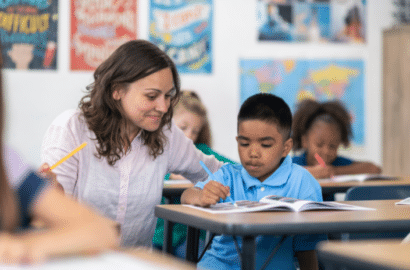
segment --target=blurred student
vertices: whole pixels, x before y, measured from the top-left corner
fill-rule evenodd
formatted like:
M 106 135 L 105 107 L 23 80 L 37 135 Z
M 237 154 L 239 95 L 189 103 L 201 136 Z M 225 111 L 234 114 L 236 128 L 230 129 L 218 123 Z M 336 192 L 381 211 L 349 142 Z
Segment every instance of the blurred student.
M 223 201 L 232 201 L 246 200 L 257 201 L 268 195 L 276 195 L 314 201 L 322 201 L 321 187 L 310 173 L 302 167 L 293 163 L 289 154 L 292 148 L 292 140 L 290 136 L 292 121 L 291 111 L 286 103 L 280 98 L 271 94 L 264 94 L 260 93 L 250 97 L 242 105 L 238 115 L 238 136 L 236 136 L 241 164 L 226 164 L 214 174 L 214 178 L 197 184 L 183 193 L 181 199 L 182 203 L 203 206 L 208 206 Z M 306 269 L 313 270 L 318 268 L 315 246 L 317 242 L 327 238 L 317 235 L 288 236 L 265 269 L 296 269 L 294 263 L 294 254 L 298 259 L 301 270 Z M 210 248 L 198 264 L 198 269 L 241 269 L 240 260 L 233 237 L 229 235 L 221 235 L 214 238 Z M 256 269 L 261 268 L 279 241 L 279 237 L 271 236 L 257 236 L 256 241 Z M 239 246 L 242 244 L 241 237 L 237 237 Z
M 211 132 L 206 109 L 196 92 L 192 91 L 181 91 L 181 95 L 179 100 L 174 109 L 173 119 L 176 125 L 182 130 L 186 137 L 192 140 L 197 148 L 205 154 L 215 156 L 220 161 L 224 162 L 235 163 L 229 159 L 213 151 L 211 147 Z M 185 257 L 186 237 L 187 226 L 176 223 L 173 228 L 173 241 L 172 245 L 174 250 L 173 253 L 179 257 Z M 164 223 L 163 219 L 158 219 L 153 240 L 154 247 L 162 250 L 164 229 Z M 185 179 L 183 176 L 175 174 L 168 174 L 165 179 Z M 175 198 L 172 204 L 180 204 L 180 198 Z M 201 240 L 205 239 L 202 231 L 201 230 Z M 162 198 L 161 204 L 165 203 L 164 198 Z M 203 241 L 201 241 L 200 246 L 203 246 Z
M 39 263 L 52 257 L 73 254 L 102 251 L 106 249 L 118 247 L 119 243 L 119 236 L 116 223 L 96 213 L 63 194 L 57 187 L 55 183 L 55 174 L 50 172 L 48 164 L 43 164 L 41 168 L 43 172 L 37 173 L 25 163 L 19 154 L 3 144 L 4 114 L 4 107 L 1 68 L 0 71 L 0 154 L 0 194 L 0 263 L 6 264 Z M 40 220 L 45 227 L 41 230 L 28 229 L 32 219 Z M 0 66 L 2 66 L 1 53 L 0 54 Z
M 350 115 L 341 103 L 337 101 L 330 101 L 322 103 L 308 99 L 299 104 L 298 108 L 294 115 L 293 128 L 293 151 L 302 151 L 302 154 L 293 157 L 293 162 L 305 167 L 316 179 L 328 178 L 334 175 L 370 173 L 376 174 L 381 172 L 381 168 L 370 162 L 360 162 L 338 155 L 338 150 L 342 143 L 345 147 L 349 146 L 350 140 L 352 135 Z M 315 156 L 316 153 L 324 161 L 326 166 L 321 166 Z

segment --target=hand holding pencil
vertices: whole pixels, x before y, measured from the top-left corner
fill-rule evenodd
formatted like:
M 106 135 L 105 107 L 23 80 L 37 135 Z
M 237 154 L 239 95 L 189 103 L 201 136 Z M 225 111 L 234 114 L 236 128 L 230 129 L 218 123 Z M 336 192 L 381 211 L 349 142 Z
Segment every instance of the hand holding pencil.
M 79 146 L 77 147 L 68 154 L 58 161 L 53 165 L 50 168 L 48 163 L 43 163 L 41 166 L 39 170 L 39 174 L 44 177 L 49 179 L 52 185 L 56 187 L 60 190 L 64 192 L 64 190 L 62 186 L 57 180 L 56 174 L 51 170 L 55 169 L 58 166 L 60 165 L 79 151 L 87 145 L 86 141 Z
M 310 170 L 313 176 L 320 179 L 321 178 L 332 178 L 334 173 L 333 174 L 333 170 L 332 166 L 327 166 L 325 162 L 320 156 L 318 153 L 314 153 L 316 154 L 314 156 L 317 161 L 319 165 L 315 166 L 314 169 Z

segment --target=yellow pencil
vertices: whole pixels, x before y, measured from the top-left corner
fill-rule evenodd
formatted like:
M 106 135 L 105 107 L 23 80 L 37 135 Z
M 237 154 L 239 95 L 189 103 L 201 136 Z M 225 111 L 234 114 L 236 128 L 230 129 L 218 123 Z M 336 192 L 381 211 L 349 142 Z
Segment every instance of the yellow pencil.
M 83 143 L 72 151 L 67 155 L 60 160 L 52 166 L 51 165 L 50 170 L 52 170 L 61 164 L 76 153 L 87 145 L 87 143 L 85 142 Z

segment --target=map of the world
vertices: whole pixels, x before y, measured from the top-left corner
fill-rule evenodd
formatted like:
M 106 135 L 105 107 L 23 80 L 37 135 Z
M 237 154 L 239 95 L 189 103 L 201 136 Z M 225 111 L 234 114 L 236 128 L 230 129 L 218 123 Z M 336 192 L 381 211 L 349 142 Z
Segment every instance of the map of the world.
M 364 65 L 362 60 L 272 60 L 250 59 L 242 59 L 240 62 L 240 100 L 241 104 L 251 95 L 261 92 L 274 94 L 284 99 L 294 114 L 297 103 L 305 99 L 310 98 L 319 101 L 324 101 L 338 99 L 343 103 L 351 115 L 353 132 L 353 138 L 352 143 L 356 145 L 364 145 Z

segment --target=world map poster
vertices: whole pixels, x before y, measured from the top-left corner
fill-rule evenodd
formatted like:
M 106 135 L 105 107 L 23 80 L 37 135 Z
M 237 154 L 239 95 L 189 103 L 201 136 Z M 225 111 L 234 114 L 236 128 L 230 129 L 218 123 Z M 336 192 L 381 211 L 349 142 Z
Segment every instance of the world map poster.
M 240 59 L 240 101 L 241 105 L 249 96 L 261 92 L 274 94 L 284 99 L 294 114 L 297 104 L 301 101 L 308 98 L 322 102 L 332 100 L 340 100 L 351 115 L 352 122 L 353 136 L 352 143 L 359 146 L 364 144 L 365 137 L 364 112 L 364 64 L 363 60 L 279 60 L 257 59 Z

